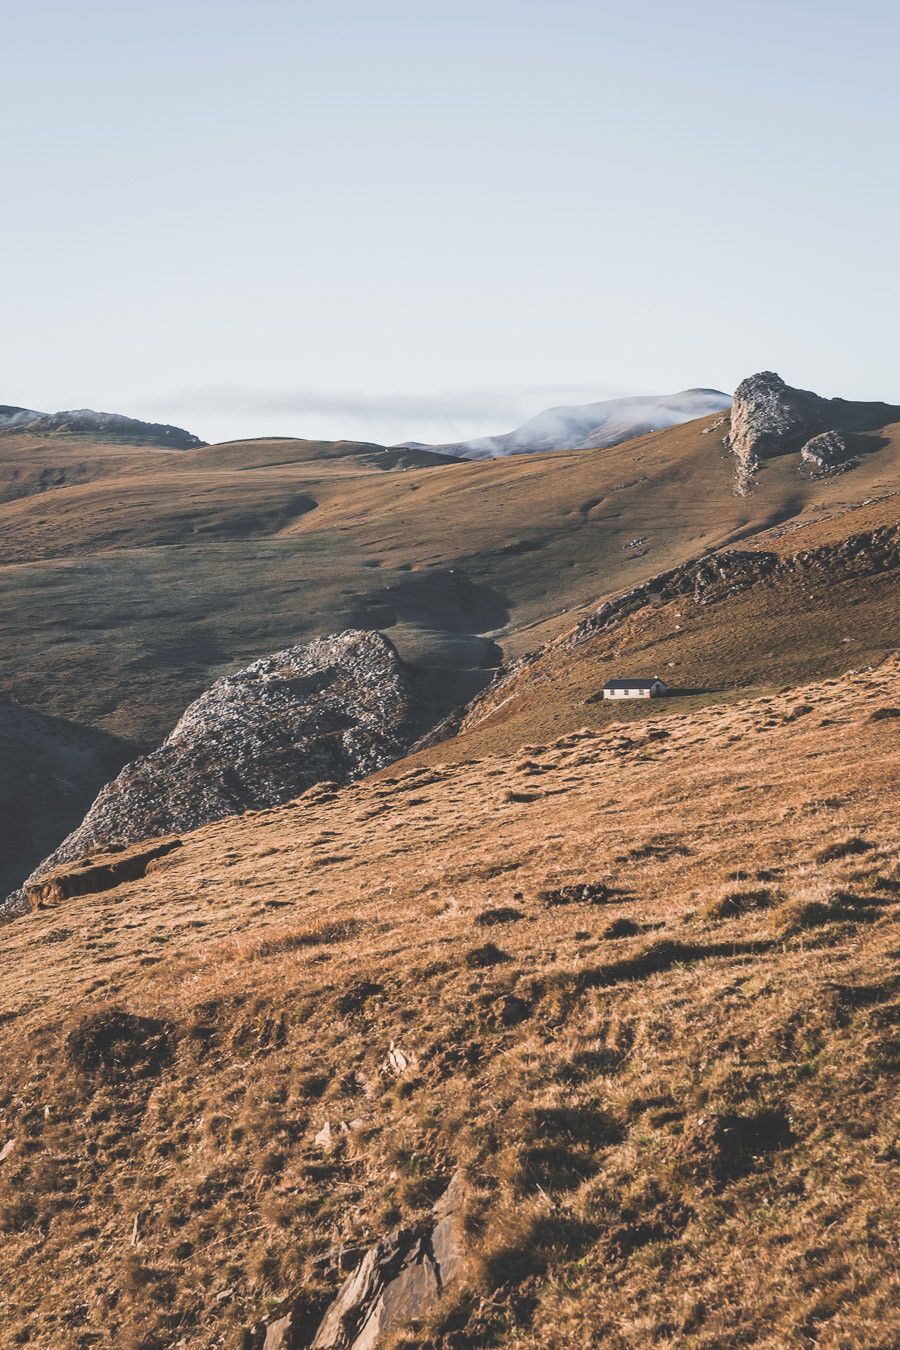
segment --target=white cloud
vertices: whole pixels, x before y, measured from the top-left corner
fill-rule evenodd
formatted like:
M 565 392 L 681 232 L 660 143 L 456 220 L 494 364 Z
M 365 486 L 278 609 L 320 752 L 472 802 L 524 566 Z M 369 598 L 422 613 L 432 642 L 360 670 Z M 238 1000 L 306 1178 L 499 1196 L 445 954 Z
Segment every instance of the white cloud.
M 236 386 L 204 386 L 130 405 L 125 411 L 157 420 L 176 422 L 210 441 L 264 435 L 279 435 L 329 439 L 360 439 L 389 444 L 409 440 L 436 443 L 505 432 L 549 406 L 593 401 L 614 396 L 624 391 L 608 386 L 550 384 L 543 386 L 502 385 L 409 392 L 394 392 L 306 388 L 244 388 Z

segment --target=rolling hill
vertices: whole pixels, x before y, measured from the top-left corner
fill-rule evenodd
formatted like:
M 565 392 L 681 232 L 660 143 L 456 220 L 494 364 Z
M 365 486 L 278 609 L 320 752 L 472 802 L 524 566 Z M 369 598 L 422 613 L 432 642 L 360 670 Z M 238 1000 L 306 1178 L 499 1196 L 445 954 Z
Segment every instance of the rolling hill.
M 148 750 L 163 740 L 188 704 L 216 679 L 271 651 L 344 629 L 382 629 L 417 675 L 422 706 L 434 723 L 482 689 L 498 666 L 558 635 L 597 602 L 709 550 L 736 546 L 781 523 L 810 521 L 889 491 L 896 482 L 897 410 L 882 406 L 882 425 L 857 433 L 863 452 L 851 474 L 818 477 L 799 472 L 796 454 L 767 461 L 749 497 L 736 496 L 734 459 L 724 448 L 715 416 L 599 450 L 576 450 L 470 463 L 431 454 L 349 442 L 247 441 L 175 452 L 62 435 L 37 436 L 28 428 L 0 436 L 0 477 L 7 498 L 0 506 L 0 691 L 20 708 L 113 737 L 122 750 Z M 6 888 L 22 878 L 19 860 L 7 865 Z M 0 791 L 15 792 L 15 772 L 6 767 Z M 58 839 L 71 824 L 74 808 L 58 826 Z M 37 832 L 43 840 L 55 828 L 44 821 Z
M 184 429 L 166 424 L 150 423 L 119 414 L 84 409 L 45 413 L 30 409 L 0 404 L 0 433 L 25 429 L 39 436 L 81 436 L 123 444 L 147 445 L 180 450 L 202 446 L 204 442 Z
M 73 469 L 65 484 L 8 495 L 1 508 L 3 589 L 4 771 L 14 860 L 78 822 L 96 778 L 168 732 L 188 701 L 219 676 L 166 747 L 111 785 L 74 841 L 22 896 L 28 911 L 0 925 L 0 1258 L 3 1324 L 16 1344 L 160 1350 L 509 1346 L 814 1345 L 887 1350 L 899 1336 L 893 1262 L 899 833 L 897 827 L 898 409 L 883 405 L 811 404 L 815 417 L 785 415 L 794 391 L 757 383 L 791 438 L 741 460 L 712 416 L 615 446 L 469 462 L 354 443 L 246 441 L 174 452 L 71 439 L 0 436 L 0 463 Z M 330 653 L 284 646 L 353 625 L 337 646 L 378 649 L 379 661 L 356 668 L 357 719 L 377 740 L 385 728 L 370 712 L 387 690 L 395 726 L 438 726 L 392 763 L 348 783 L 337 737 L 354 735 Z M 259 772 L 249 730 L 285 758 L 309 735 L 332 776 L 286 801 Z M 676 696 L 623 708 L 598 697 L 607 678 L 660 671 Z M 853 454 L 832 467 L 801 455 L 824 418 Z M 136 800 L 154 837 L 93 830 L 107 806 L 129 811 Z M 207 789 L 242 812 L 204 823 L 195 809 Z M 763 435 L 766 425 L 740 404 L 739 424 Z

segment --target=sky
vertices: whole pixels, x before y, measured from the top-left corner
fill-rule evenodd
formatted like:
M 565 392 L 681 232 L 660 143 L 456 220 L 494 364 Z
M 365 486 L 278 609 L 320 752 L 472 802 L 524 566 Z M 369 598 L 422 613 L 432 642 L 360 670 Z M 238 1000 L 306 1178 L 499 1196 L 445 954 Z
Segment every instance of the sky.
M 504 431 L 549 405 L 707 385 L 728 390 L 760 368 L 825 394 L 900 401 L 897 323 L 900 318 L 900 3 L 888 0 L 278 0 L 2 0 L 0 401 L 45 410 L 85 406 L 180 424 L 208 440 L 273 434 L 432 442 Z

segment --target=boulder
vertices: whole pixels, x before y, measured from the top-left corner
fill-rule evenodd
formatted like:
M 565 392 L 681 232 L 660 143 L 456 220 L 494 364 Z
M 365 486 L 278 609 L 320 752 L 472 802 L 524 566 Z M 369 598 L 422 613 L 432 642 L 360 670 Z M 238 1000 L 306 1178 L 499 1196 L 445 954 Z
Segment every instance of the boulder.
M 402 753 L 415 736 L 413 695 L 408 673 L 392 643 L 380 633 L 351 630 L 280 651 L 218 681 L 187 709 L 167 739 L 158 749 L 127 764 L 117 777 L 102 789 L 81 824 L 37 868 L 6 904 L 12 913 L 27 908 L 26 894 L 34 893 L 39 882 L 65 865 L 91 854 L 129 847 L 143 840 L 186 833 L 212 821 L 252 809 L 267 809 L 284 803 L 324 780 L 341 785 L 381 768 Z
M 293 1312 L 289 1312 L 266 1327 L 264 1339 L 262 1343 L 262 1350 L 288 1350 L 294 1340 L 294 1333 L 296 1329 L 296 1320 Z
M 459 1221 L 466 1194 L 462 1178 L 457 1172 L 434 1207 L 432 1225 L 421 1230 L 407 1229 L 394 1230 L 366 1251 L 356 1268 L 349 1274 L 312 1335 L 301 1324 L 303 1319 L 291 1309 L 271 1322 L 255 1329 L 245 1340 L 245 1345 L 263 1350 L 285 1350 L 302 1345 L 314 1350 L 374 1350 L 389 1336 L 434 1314 L 445 1291 L 461 1277 L 465 1254 Z
M 832 472 L 850 467 L 853 462 L 852 453 L 844 437 L 837 431 L 831 430 L 819 434 L 806 442 L 800 450 L 801 457 L 813 470 L 821 472 Z
M 730 419 L 730 430 L 725 440 L 727 446 L 736 456 L 742 469 L 749 472 L 759 461 L 800 449 L 803 444 L 827 426 L 830 419 L 832 401 L 821 397 L 812 392 L 791 387 L 775 372 L 764 371 L 743 380 L 735 390 Z
M 310 1350 L 373 1350 L 388 1334 L 420 1321 L 435 1311 L 445 1290 L 461 1275 L 464 1254 L 457 1224 L 466 1193 L 461 1176 L 456 1174 L 432 1211 L 436 1222 L 429 1233 L 418 1234 L 411 1230 L 395 1230 L 369 1250 L 358 1267 L 347 1279 L 319 1325 Z

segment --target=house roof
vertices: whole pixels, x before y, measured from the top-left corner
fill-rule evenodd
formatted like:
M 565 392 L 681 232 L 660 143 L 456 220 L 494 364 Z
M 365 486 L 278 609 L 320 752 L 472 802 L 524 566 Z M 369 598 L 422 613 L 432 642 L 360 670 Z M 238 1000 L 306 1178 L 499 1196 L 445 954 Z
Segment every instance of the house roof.
M 608 690 L 625 690 L 651 688 L 655 683 L 665 683 L 656 676 L 644 678 L 617 680 L 611 680 L 606 683 L 604 688 Z

